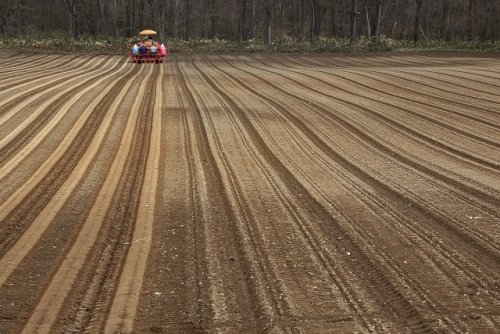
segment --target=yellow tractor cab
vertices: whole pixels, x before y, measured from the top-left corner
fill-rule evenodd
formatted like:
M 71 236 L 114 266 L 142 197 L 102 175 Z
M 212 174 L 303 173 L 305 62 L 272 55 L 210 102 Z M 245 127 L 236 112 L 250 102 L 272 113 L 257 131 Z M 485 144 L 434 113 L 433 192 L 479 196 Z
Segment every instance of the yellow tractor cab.
M 157 32 L 151 29 L 142 30 L 139 34 L 140 40 L 138 41 L 134 41 L 130 47 L 129 52 L 129 56 L 132 62 L 137 63 L 162 63 L 166 61 L 167 56 L 168 52 L 166 46 L 162 43 L 157 40 Z

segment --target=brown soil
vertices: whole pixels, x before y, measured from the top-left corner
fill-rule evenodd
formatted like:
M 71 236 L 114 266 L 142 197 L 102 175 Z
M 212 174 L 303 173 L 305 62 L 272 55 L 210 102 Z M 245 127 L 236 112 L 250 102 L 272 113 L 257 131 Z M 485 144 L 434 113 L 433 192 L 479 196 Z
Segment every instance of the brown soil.
M 500 56 L 493 54 L 402 54 L 354 56 L 342 55 L 286 55 L 172 56 L 166 64 L 133 64 L 119 56 L 34 55 L 23 58 L 23 65 L 15 63 L 15 54 L 0 52 L 0 318 L 0 333 L 99 332 L 176 333 L 328 333 L 378 332 L 382 333 L 493 332 L 500 327 Z

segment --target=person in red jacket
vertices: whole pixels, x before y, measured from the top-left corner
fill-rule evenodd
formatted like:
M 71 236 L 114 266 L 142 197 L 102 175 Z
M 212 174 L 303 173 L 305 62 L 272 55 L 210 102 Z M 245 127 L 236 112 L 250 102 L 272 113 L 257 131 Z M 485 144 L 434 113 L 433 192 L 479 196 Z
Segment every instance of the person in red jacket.
M 162 43 L 160 46 L 160 53 L 161 57 L 166 58 L 167 54 L 167 50 L 166 46 Z

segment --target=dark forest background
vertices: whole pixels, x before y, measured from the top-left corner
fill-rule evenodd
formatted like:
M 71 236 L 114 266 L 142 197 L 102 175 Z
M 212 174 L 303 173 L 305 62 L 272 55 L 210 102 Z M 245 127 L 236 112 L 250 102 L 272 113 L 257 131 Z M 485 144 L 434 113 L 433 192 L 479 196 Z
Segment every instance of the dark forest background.
M 199 38 L 218 38 L 236 41 L 256 38 L 268 42 L 282 36 L 292 36 L 299 39 L 320 37 L 345 37 L 355 40 L 360 36 L 375 37 L 382 35 L 395 39 L 436 39 L 466 41 L 470 40 L 489 41 L 498 40 L 500 33 L 500 0 L 162 0 L 0 0 L 0 36 L 18 36 L 45 37 L 58 33 L 70 34 L 77 39 L 83 35 L 115 38 L 137 35 L 138 31 L 147 28 L 155 29 L 163 36 L 186 39 Z

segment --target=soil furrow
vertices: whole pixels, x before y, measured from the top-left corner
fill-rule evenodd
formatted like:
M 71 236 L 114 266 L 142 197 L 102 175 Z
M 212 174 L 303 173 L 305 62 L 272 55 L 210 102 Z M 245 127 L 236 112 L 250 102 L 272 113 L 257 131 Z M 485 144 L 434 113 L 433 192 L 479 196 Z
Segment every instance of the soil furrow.
M 423 139 L 427 138 L 427 142 L 433 143 L 437 143 L 438 148 L 444 149 L 450 146 L 423 135 L 418 131 L 412 129 L 407 126 L 395 121 L 379 112 L 375 115 L 382 119 L 384 123 L 388 123 L 396 129 L 399 127 L 403 127 L 403 131 L 400 133 L 406 133 L 408 132 L 414 135 L 419 139 Z M 317 93 L 326 97 L 330 97 L 335 99 L 339 101 L 347 102 L 349 105 L 361 107 L 365 110 L 373 114 L 373 111 L 369 110 L 365 107 L 353 104 L 349 101 L 345 101 L 344 99 L 340 100 L 334 95 L 330 93 L 326 93 L 318 90 L 309 86 L 307 87 L 301 84 L 298 80 L 294 79 L 287 75 L 286 78 L 293 81 L 295 83 L 297 83 L 306 89 L 313 91 Z M 304 73 L 300 74 L 310 78 L 318 81 L 333 88 L 338 89 L 337 85 L 334 86 L 328 82 Z M 450 149 L 457 152 L 453 157 L 461 157 L 465 154 L 461 151 L 455 150 L 457 149 L 453 147 Z M 476 160 L 484 162 L 483 160 L 472 156 L 472 160 Z M 497 171 L 499 168 L 494 168 L 493 171 Z M 496 165 L 496 163 L 494 167 L 498 166 Z
M 469 85 L 464 85 L 463 81 L 466 77 L 459 77 L 459 81 L 445 81 L 442 76 L 438 78 L 431 76 L 425 74 L 428 73 L 433 73 L 425 67 L 425 71 L 414 72 L 415 67 L 404 67 L 401 69 L 392 68 L 389 72 L 386 68 L 387 66 L 382 67 L 366 66 L 363 69 L 363 73 L 369 72 L 380 73 L 389 76 L 394 73 L 405 74 L 411 73 L 414 76 L 406 79 L 413 83 L 423 83 L 427 88 L 432 88 L 436 95 L 445 93 L 452 96 L 456 96 L 468 98 L 473 98 L 477 100 L 488 102 L 495 102 L 495 100 L 487 99 L 487 97 L 491 97 L 496 95 L 495 90 L 490 90 L 488 84 L 478 84 L 485 89 L 482 90 Z M 336 68 L 331 68 L 332 60 L 328 58 L 318 60 L 321 64 L 328 65 L 327 68 L 332 70 L 336 70 Z M 461 91 L 446 89 L 450 85 L 461 87 Z M 354 65 L 352 69 L 339 68 L 339 70 L 349 70 L 358 72 L 356 67 Z M 416 80 L 416 77 L 423 77 L 428 80 L 423 82 Z M 433 80 L 442 83 L 437 85 L 433 84 Z M 471 94 L 464 94 L 469 91 L 475 92 Z M 484 99 L 477 95 L 485 95 Z M 299 65 L 300 63 L 293 61 L 293 63 Z M 409 59 L 403 59 L 404 63 Z M 404 87 L 404 84 L 397 87 Z M 301 59 L 305 59 L 303 56 Z M 453 102 L 457 102 L 454 99 Z
M 18 80 L 2 80 L 6 85 L 0 85 L 0 89 L 2 89 L 2 94 L 32 84 L 38 84 L 42 82 L 46 83 L 49 78 L 57 77 L 70 71 L 74 71 L 82 67 L 87 61 L 86 59 L 74 58 L 57 67 L 57 70 L 52 69 L 42 70 L 35 71 L 34 73 L 28 73 L 24 75 L 16 75 L 12 77 Z
M 28 72 L 18 73 L 10 75 L 11 76 L 6 75 L 2 77 L 2 84 L 0 87 L 3 93 L 7 90 L 14 89 L 21 85 L 27 84 L 40 79 L 55 76 L 68 70 L 72 70 L 76 68 L 87 60 L 79 57 L 72 57 L 60 63 L 52 68 L 42 68 L 32 72 Z
M 425 290 L 422 289 L 424 288 L 420 289 L 420 291 L 423 291 L 423 295 L 425 295 Z M 292 138 L 301 138 L 298 136 L 292 136 Z M 335 205 L 335 204 L 331 202 L 330 201 L 330 205 L 336 206 Z M 386 259 L 386 263 L 391 263 L 389 262 L 391 261 Z M 475 276 L 475 275 L 472 271 L 471 273 L 473 273 L 472 275 Z M 451 254 L 452 254 L 452 252 L 448 253 Z M 428 296 L 427 298 L 429 299 Z M 319 156 L 318 158 L 320 158 Z M 463 263 L 462 264 L 463 266 Z
M 366 328 L 374 328 L 376 325 L 363 317 L 363 314 L 359 314 L 359 309 L 363 309 L 363 312 L 368 313 L 365 306 L 358 304 L 359 296 L 355 297 L 359 288 L 355 289 L 348 287 L 347 278 L 352 274 L 340 274 L 338 267 L 332 264 L 339 262 L 329 254 L 324 254 L 325 250 L 321 245 L 325 243 L 325 240 L 315 235 L 316 233 L 309 232 L 303 221 L 308 219 L 300 214 L 295 213 L 298 209 L 294 203 L 290 201 L 273 179 L 271 175 L 267 173 L 265 163 L 259 161 L 259 158 L 253 154 L 254 164 L 261 167 L 269 183 L 273 188 L 275 193 L 279 195 L 280 200 L 288 210 L 294 222 L 302 231 L 304 240 L 310 245 L 311 249 L 315 254 L 316 259 L 324 268 L 332 281 L 330 284 L 334 284 L 340 288 L 340 292 L 356 312 L 357 316 L 365 323 Z M 244 212 L 251 212 L 252 210 L 246 203 Z M 252 154 L 253 148 L 247 147 L 250 154 Z M 268 140 L 274 143 L 270 134 Z M 249 220 L 252 221 L 256 220 L 253 215 Z M 280 145 L 275 143 L 275 147 L 279 149 Z M 260 123 L 257 117 L 254 121 Z M 266 233 L 261 228 L 261 233 Z M 234 110 L 235 106 L 234 104 L 231 110 Z M 233 122 L 238 128 L 237 122 Z M 286 153 L 282 156 L 286 159 Z M 250 108 L 247 112 L 252 113 Z M 241 200 L 247 202 L 244 198 Z M 278 248 L 278 245 L 273 246 Z M 232 98 L 237 99 L 237 97 Z
M 375 77 L 370 76 L 366 72 L 361 74 L 359 72 L 351 71 L 343 71 L 358 76 L 362 75 L 364 78 L 368 78 L 385 86 L 392 87 L 391 91 L 406 91 L 415 97 L 409 97 L 410 101 L 414 102 L 420 105 L 443 111 L 449 114 L 454 115 L 476 122 L 487 125 L 490 127 L 500 130 L 500 125 L 496 121 L 481 117 L 469 114 L 463 111 L 456 111 L 454 108 L 444 107 L 435 104 L 435 101 L 442 101 L 449 104 L 457 104 L 468 108 L 467 110 L 473 109 L 475 111 L 480 109 L 473 105 L 462 103 L 457 101 L 428 94 L 421 92 L 416 93 L 412 90 L 401 85 L 397 85 L 389 83 L 381 78 L 380 75 Z M 358 85 L 377 92 L 383 95 L 387 95 L 399 99 L 401 98 L 401 94 L 392 93 L 387 89 L 383 90 L 375 87 L 372 85 L 364 84 L 359 80 L 352 81 Z M 352 79 L 341 76 L 338 72 L 335 74 L 347 80 L 353 80 Z M 492 110 L 490 109 L 486 109 L 486 113 Z M 434 103 L 429 103 L 424 101 L 431 101 Z
M 489 203 L 494 207 L 497 200 L 493 190 L 484 191 L 480 190 L 475 187 L 470 187 L 465 183 L 456 181 L 457 176 L 449 177 L 438 171 L 435 171 L 428 167 L 429 164 L 416 164 L 416 162 L 401 153 L 396 152 L 392 149 L 387 147 L 385 143 L 375 140 L 373 136 L 369 136 L 362 131 L 355 129 L 354 125 L 351 125 L 339 119 L 337 123 L 344 126 L 348 126 L 351 133 L 355 133 L 379 150 L 386 152 L 388 156 L 396 154 L 397 159 L 402 161 L 424 173 L 443 180 L 444 183 L 453 185 L 462 191 L 466 188 L 474 197 L 479 196 Z M 415 130 L 406 127 L 379 113 L 376 116 L 381 118 L 385 122 L 397 129 L 403 128 L 402 133 L 410 133 L 418 138 L 427 138 L 419 133 Z M 305 89 L 313 91 L 317 93 L 337 100 L 336 96 L 319 91 L 312 87 L 304 85 L 299 81 L 287 75 L 279 74 L 287 79 L 292 81 L 296 84 L 301 86 Z M 294 97 L 305 103 L 310 104 L 323 110 L 324 114 L 328 112 L 316 104 L 299 97 Z M 339 101 L 348 103 L 353 106 L 360 107 L 368 113 L 372 114 L 372 111 L 360 106 L 355 105 L 348 101 L 340 100 Z M 282 89 L 271 83 L 270 86 L 285 94 L 291 95 Z M 484 163 L 484 161 L 474 157 L 473 158 Z M 462 180 L 469 183 L 473 180 Z M 427 141 L 435 142 L 429 138 Z M 462 155 L 460 151 L 455 154 Z M 328 82 L 320 81 L 328 85 Z M 496 171 L 499 168 L 492 168 Z M 332 116 L 329 118 L 338 118 Z M 439 147 L 442 145 L 434 145 Z M 494 167 L 498 167 L 495 163 Z M 311 77 L 311 76 L 304 74 L 306 76 Z M 451 148 L 452 151 L 456 149 Z M 258 78 L 255 74 L 254 77 Z M 276 74 L 276 72 L 271 72 Z
M 115 71 L 121 65 L 117 63 L 114 67 L 95 76 L 88 78 L 78 80 L 79 85 L 71 86 L 71 89 L 64 91 L 64 94 L 48 105 L 44 106 L 43 113 L 41 113 L 35 118 L 31 120 L 29 126 L 25 126 L 23 130 L 19 132 L 16 136 L 9 141 L 8 145 L 0 145 L 0 168 L 22 149 L 36 134 L 40 133 L 42 129 L 48 125 L 51 120 L 74 95 L 90 84 L 100 79 L 105 77 L 110 73 Z
M 5 216 L 0 227 L 0 248 L 2 253 L 12 246 L 22 233 L 36 217 L 61 185 L 84 154 L 87 147 L 92 139 L 93 134 L 99 126 L 105 112 L 96 113 L 91 114 L 89 118 L 66 152 L 65 156 L 60 159 L 56 163 L 41 181 L 32 189 L 18 206 Z M 133 71 L 118 82 L 112 91 L 101 100 L 96 108 L 98 110 L 104 110 L 109 107 L 120 90 L 136 71 Z
M 490 240 L 485 240 L 484 245 L 489 244 L 490 244 L 493 246 L 495 244 L 494 239 Z M 477 236 L 481 239 L 485 239 L 487 237 L 484 235 L 479 235 Z M 408 193 L 402 189 L 397 190 L 403 193 L 403 194 Z M 413 198 L 414 196 L 410 194 L 408 195 L 404 195 L 406 196 L 410 196 L 410 198 Z M 439 212 L 439 210 L 435 208 L 432 210 L 436 210 L 434 211 Z M 464 262 L 462 265 L 468 266 L 466 264 L 468 263 Z M 462 225 L 462 227 L 463 229 L 465 225 L 464 224 L 460 224 Z M 469 228 L 465 227 L 466 230 L 470 230 Z M 492 213 L 494 216 L 496 211 Z M 420 200 L 416 199 L 414 200 L 418 201 Z M 429 205 L 428 203 L 427 205 Z M 476 268 L 475 270 L 477 270 Z M 309 103 L 310 105 L 310 102 Z M 446 217 L 445 218 L 446 220 Z
M 476 233 L 472 233 L 472 235 L 476 235 L 479 239 L 483 239 L 484 241 L 479 247 L 485 247 L 489 248 L 489 246 L 494 247 L 495 242 L 492 240 L 484 240 L 488 238 L 484 235 L 479 235 Z M 425 201 L 420 204 L 420 200 L 413 195 L 409 194 L 405 191 L 399 187 L 398 191 L 402 193 L 404 197 L 408 198 L 413 198 L 414 203 L 417 207 L 425 203 Z M 443 222 L 447 221 L 451 218 L 443 216 L 438 209 L 434 208 L 431 210 L 437 215 L 441 217 L 439 221 Z M 464 231 L 457 230 L 457 227 L 453 227 L 453 230 L 455 230 L 461 235 L 468 239 L 472 237 L 467 234 L 464 235 Z M 471 231 L 468 227 L 455 220 L 454 224 L 457 224 L 467 231 Z M 477 243 L 473 241 L 468 241 L 470 245 L 474 245 L 475 248 Z M 423 213 L 427 211 L 427 215 L 429 210 L 433 206 L 429 206 L 428 209 L 424 209 Z M 489 254 L 496 254 L 490 251 Z M 492 261 L 495 262 L 493 257 Z M 429 205 L 428 203 L 423 205 Z M 449 222 L 445 224 L 449 225 Z M 307 103 L 311 104 L 310 102 Z M 492 213 L 495 214 L 495 212 Z
M 35 98 L 48 97 L 53 91 L 57 91 L 68 82 L 75 80 L 75 73 L 62 76 L 58 76 L 54 79 L 46 81 L 44 79 L 44 84 L 33 89 L 29 89 L 26 93 L 25 89 L 20 92 L 13 94 L 6 99 L 2 101 L 0 112 L 0 118 L 2 125 L 7 117 L 8 120 L 8 115 L 13 113 L 12 109 L 17 108 L 16 112 L 33 101 Z M 78 70 L 76 74 L 85 75 L 89 73 L 89 69 L 86 68 L 82 70 Z M 101 63 L 100 62 L 91 67 L 96 70 Z
M 271 253 L 266 241 L 266 232 L 264 227 L 254 224 L 249 224 L 259 220 L 254 209 L 245 197 L 243 189 L 230 159 L 225 152 L 224 146 L 214 130 L 219 153 L 223 157 L 224 169 L 228 171 L 228 181 L 238 204 L 236 207 L 240 207 L 239 215 L 242 216 L 247 228 L 242 234 L 250 234 L 255 244 L 261 270 L 267 272 L 265 280 L 268 286 L 275 285 L 276 287 L 271 287 L 274 303 L 278 304 L 277 314 L 273 316 L 274 320 L 278 316 L 290 319 L 297 308 L 290 296 L 291 287 L 286 288 L 286 279 L 278 276 L 276 269 L 268 269 L 278 267 L 283 257 L 272 258 Z M 301 218 L 295 211 L 294 205 L 290 203 L 283 192 L 266 170 L 265 164 L 253 153 L 253 149 L 248 144 L 244 144 L 249 154 L 252 155 L 253 164 L 260 167 L 263 173 L 266 177 L 270 186 L 288 212 L 289 218 L 295 222 L 295 224 L 301 226 Z M 228 105 L 224 108 L 227 115 L 236 129 L 242 142 L 245 143 L 244 134 L 233 114 L 235 105 L 219 97 L 218 99 L 221 105 Z M 311 251 L 318 251 L 319 247 L 317 242 L 315 243 L 306 235 L 304 240 L 312 245 Z M 207 115 L 208 121 L 212 128 L 215 129 L 215 125 L 211 117 Z M 319 263 L 325 259 L 319 253 L 315 258 Z M 281 248 L 278 244 L 274 244 L 274 249 Z M 331 270 L 327 273 L 331 276 Z M 293 291 L 296 295 L 298 291 Z M 283 253 L 287 254 L 284 249 Z
M 133 133 L 140 108 L 134 108 L 133 112 L 127 121 L 126 129 L 122 133 L 122 139 L 117 154 L 112 158 L 113 163 L 94 203 L 90 203 L 92 207 L 82 226 L 77 238 L 73 243 L 64 260 L 53 277 L 50 283 L 28 321 L 23 332 L 27 333 L 32 331 L 49 332 L 53 328 L 60 329 L 65 326 L 64 319 L 67 314 L 71 315 L 75 304 L 89 301 L 82 297 L 90 297 L 90 304 L 97 310 L 103 305 L 98 302 L 94 303 L 96 296 L 85 296 L 86 287 L 94 288 L 92 284 L 98 281 L 102 273 L 98 272 L 96 276 L 89 275 L 89 271 L 100 267 L 100 260 L 95 259 L 95 255 L 105 250 L 109 250 L 106 243 L 107 231 L 119 228 L 112 223 L 102 224 L 106 220 L 113 216 L 113 210 L 107 211 L 112 202 L 118 200 L 114 195 L 117 184 L 126 174 L 122 172 L 132 145 L 132 137 L 128 133 Z M 133 66 L 127 65 L 129 71 L 124 75 L 119 76 L 113 88 L 98 105 L 95 110 L 96 117 L 101 119 L 107 114 L 110 106 L 128 83 L 136 78 L 140 68 Z M 80 325 L 91 320 L 86 317 L 92 315 L 94 310 L 90 308 L 83 311 L 83 318 L 73 319 L 78 330 L 86 330 Z M 108 299 L 113 298 L 111 294 L 104 293 L 96 298 Z M 104 262 L 110 254 L 102 254 Z M 75 281 L 79 274 L 84 279 Z M 86 264 L 86 259 L 96 260 Z M 129 203 L 123 203 L 122 207 L 127 207 Z M 70 325 L 67 330 L 73 330 Z M 89 131 L 90 135 L 96 131 Z M 113 265 L 113 270 L 118 269 Z M 105 312 L 100 315 L 105 317 Z M 131 196 L 137 196 L 132 192 Z M 105 272 L 107 268 L 102 268 Z M 79 297 L 83 298 L 74 300 Z
M 239 220 L 235 211 L 230 205 L 231 201 L 222 181 L 223 177 L 219 169 L 216 156 L 210 144 L 209 136 L 210 126 L 209 119 L 205 120 L 207 107 L 201 100 L 191 81 L 176 62 L 176 71 L 181 77 L 180 86 L 185 95 L 188 104 L 194 112 L 190 114 L 191 122 L 195 135 L 193 139 L 197 146 L 193 151 L 200 155 L 203 166 L 194 165 L 190 168 L 198 174 L 202 168 L 203 177 L 208 181 L 205 185 L 206 189 L 196 189 L 196 195 L 193 199 L 199 208 L 199 223 L 203 222 L 202 235 L 206 240 L 205 251 L 207 256 L 221 257 L 215 263 L 211 263 L 210 258 L 207 263 L 208 276 L 212 270 L 212 275 L 221 275 L 226 278 L 226 283 L 216 281 L 214 276 L 209 276 L 213 281 L 207 283 L 214 286 L 209 289 L 218 289 L 224 297 L 224 301 L 213 300 L 216 296 L 210 296 L 211 302 L 213 324 L 210 324 L 210 314 L 203 310 L 201 320 L 209 326 L 225 322 L 236 316 L 241 317 L 244 323 L 252 322 L 255 316 L 253 313 L 257 307 L 263 308 L 257 304 L 250 288 L 252 284 L 248 276 L 243 274 L 252 266 L 250 261 L 240 253 L 245 247 L 245 242 L 237 230 L 235 224 L 220 226 L 220 223 L 213 225 L 215 221 L 220 221 L 221 217 L 226 217 L 231 223 Z M 205 204 L 198 202 L 201 200 L 200 196 L 208 196 L 213 203 L 212 208 L 204 208 Z M 239 300 L 228 297 L 236 291 L 241 291 L 243 299 Z M 227 249 L 221 254 L 217 254 L 213 247 L 218 244 Z M 220 239 L 229 233 L 233 242 L 229 243 Z M 232 264 L 227 263 L 228 258 L 232 259 Z M 216 308 L 225 307 L 225 310 Z M 207 195 L 202 195 L 205 191 Z M 213 211 L 215 207 L 219 208 Z
M 36 55 L 38 56 L 33 56 L 28 59 L 26 59 L 27 65 L 26 64 L 22 69 L 27 70 L 39 68 L 46 64 L 53 64 L 59 60 L 59 59 L 67 57 L 68 56 L 56 56 Z M 7 66 L 8 70 L 1 70 L 0 74 L 6 74 L 15 72 L 19 72 L 19 68 L 16 68 L 12 69 L 13 66 Z M 55 65 L 51 67 L 55 67 L 58 65 Z M 12 65 L 12 63 L 8 64 Z
M 361 247 L 341 226 L 309 192 L 276 157 L 259 135 L 246 115 L 242 113 L 237 113 L 240 122 L 251 137 L 260 153 L 274 169 L 276 173 L 292 191 L 302 193 L 305 206 L 304 210 L 312 212 L 316 217 L 317 221 L 322 222 L 333 221 L 334 224 L 330 225 L 330 232 L 334 235 L 341 235 L 342 239 L 336 239 L 338 249 L 351 249 L 355 255 L 357 264 L 349 263 L 351 270 L 356 274 L 357 278 L 364 281 L 374 288 L 372 292 L 377 295 L 376 299 L 383 300 L 389 300 L 391 304 L 390 309 L 393 313 L 396 321 L 401 321 L 411 328 L 416 332 L 429 332 L 430 328 L 415 306 L 411 304 L 384 273 L 380 263 L 377 263 L 365 253 Z M 288 114 L 289 119 L 300 127 L 308 137 L 318 142 L 318 138 L 293 115 Z M 228 101 L 233 101 L 205 75 L 205 80 L 211 83 L 211 87 Z M 262 98 L 266 99 L 261 93 L 242 82 L 237 80 L 245 89 L 254 93 Z M 330 156 L 340 159 L 340 157 L 327 146 Z M 268 102 L 278 109 L 283 109 L 269 98 Z
M 162 94 L 162 88 L 164 84 L 164 66 L 161 66 L 157 81 L 153 82 L 154 88 L 150 86 L 149 91 L 154 90 L 155 95 L 146 98 L 153 99 L 150 144 L 147 161 L 145 162 L 143 186 L 137 211 L 137 217 L 130 247 L 123 268 L 105 327 L 105 332 L 132 332 L 135 315 L 138 307 L 140 293 L 143 283 L 144 274 L 153 236 L 154 215 L 156 206 L 157 190 L 159 172 L 160 148 L 161 144 L 162 108 L 163 99 Z
M 494 115 L 498 115 L 498 111 L 487 107 L 487 106 L 498 102 L 493 92 L 487 94 L 489 98 L 480 96 L 485 95 L 485 90 L 475 89 L 469 85 L 465 85 L 455 82 L 451 82 L 440 79 L 433 76 L 427 75 L 428 71 L 417 73 L 409 70 L 401 71 L 390 71 L 392 72 L 377 70 L 369 70 L 368 73 L 383 74 L 385 77 L 397 79 L 393 83 L 398 87 L 404 87 L 404 83 L 410 83 L 413 89 L 418 89 L 418 94 L 423 94 L 422 90 L 436 93 L 429 95 L 434 99 L 446 101 L 466 107 L 472 107 L 481 111 Z M 436 95 L 440 94 L 444 95 L 443 92 L 450 97 L 445 99 Z M 446 89 L 450 86 L 461 89 L 459 90 Z M 405 82 L 401 85 L 396 85 L 401 81 Z M 469 90 L 473 92 L 469 94 L 464 94 Z M 476 103 L 470 104 L 472 98 Z M 462 76 L 461 81 L 465 80 L 469 81 Z M 478 105 L 478 102 L 482 103 L 484 106 Z M 455 96 L 460 99 L 451 99 Z M 485 84 L 485 86 L 490 86 Z
M 195 56 L 174 54 L 169 64 L 132 64 L 127 56 L 47 54 L 0 50 L 0 253 L 0 333 L 98 332 L 147 333 L 278 333 L 369 332 L 386 333 L 423 332 L 492 333 L 500 324 L 499 305 L 500 221 L 500 154 L 499 57 L 493 53 L 466 52 L 277 55 L 263 54 Z
M 440 127 L 451 131 L 452 133 L 456 133 L 468 138 L 483 142 L 494 147 L 500 147 L 500 142 L 486 138 L 482 136 L 474 134 L 469 131 L 465 131 L 461 128 L 457 126 L 453 126 L 446 122 L 438 120 L 434 117 L 427 116 L 411 109 L 396 105 L 394 103 L 385 101 L 379 98 L 376 99 L 372 97 L 344 88 L 337 84 L 333 85 L 333 84 L 319 78 L 299 72 L 303 75 L 314 79 L 337 90 L 339 90 L 347 94 L 353 95 L 360 98 L 375 102 L 381 103 L 396 110 L 403 111 L 412 117 L 426 121 L 432 124 L 435 124 Z M 363 85 L 349 78 L 346 78 L 339 73 L 334 73 L 318 71 L 324 73 L 336 78 L 340 78 L 356 84 L 370 90 L 376 90 L 378 89 L 364 85 Z M 450 146 L 445 143 L 441 143 L 442 146 Z M 467 153 L 464 152 L 460 152 L 459 156 Z M 484 110 L 491 112 L 488 108 Z M 422 138 L 427 136 L 421 135 Z M 484 162 L 484 159 L 480 160 Z M 386 92 L 385 94 L 390 94 Z M 414 102 L 419 102 L 415 101 L 411 101 Z M 288 66 L 287 70 L 289 70 Z
M 53 276 L 81 231 L 82 223 L 89 214 L 91 208 L 84 203 L 94 203 L 104 181 L 99 174 L 109 171 L 113 155 L 117 150 L 119 146 L 115 139 L 116 133 L 121 131 L 128 116 L 126 106 L 129 102 L 129 94 L 136 89 L 128 90 L 132 84 L 137 84 L 132 77 L 110 107 L 97 132 L 93 135 L 92 142 L 84 155 L 72 173 L 51 199 L 27 230 L 8 253 L 0 261 L 0 267 L 8 269 L 8 271 L 2 270 L 2 278 L 9 276 L 7 283 L 1 287 L 0 293 L 8 300 L 24 301 L 9 307 L 8 313 L 17 315 L 18 320 L 10 325 L 22 326 L 33 310 Z M 92 112 L 97 112 L 95 102 L 86 108 Z M 103 98 L 108 91 L 104 90 L 102 94 L 96 97 L 97 101 Z M 111 85 L 119 81 L 119 76 Z M 32 274 L 33 270 L 39 273 L 36 275 Z M 127 74 L 120 71 L 120 75 Z
M 463 265 L 465 263 L 467 263 L 465 262 L 463 263 L 461 264 Z M 449 253 L 452 254 L 452 252 Z M 474 275 L 474 274 L 473 273 L 473 275 Z
M 106 85 L 112 85 L 116 82 L 115 73 L 111 72 L 106 76 L 94 82 L 77 93 L 64 106 L 65 110 L 57 113 L 57 122 L 51 121 L 47 129 L 49 133 L 43 131 L 35 135 L 25 147 L 6 164 L 0 170 L 0 183 L 7 185 L 1 188 L 0 192 L 4 201 L 0 206 L 0 220 L 4 219 L 6 214 L 15 206 L 20 203 L 22 199 L 27 193 L 26 185 L 33 185 L 39 182 L 50 169 L 55 162 L 64 155 L 64 152 L 68 147 L 82 127 L 91 111 L 110 88 L 101 89 Z M 44 103 L 47 104 L 63 95 L 59 94 Z M 117 72 L 121 74 L 127 64 L 123 64 Z
M 71 298 L 75 300 L 69 312 L 65 311 L 58 317 L 65 319 L 71 319 L 71 325 L 63 327 L 62 332 L 103 332 L 106 316 L 110 308 L 119 275 L 126 259 L 127 253 L 132 242 L 132 233 L 137 223 L 136 220 L 139 209 L 140 195 L 143 186 L 149 149 L 156 91 L 156 82 L 160 72 L 159 67 L 155 66 L 152 74 L 148 74 L 143 96 L 140 101 L 141 111 L 135 123 L 135 128 L 130 136 L 132 137 L 131 144 L 119 182 L 113 190 L 113 198 L 102 223 L 103 227 L 99 233 L 104 235 L 98 238 L 100 242 L 96 243 L 91 251 L 90 263 L 93 263 L 92 268 L 86 273 L 84 281 L 86 285 L 79 291 L 74 291 Z

